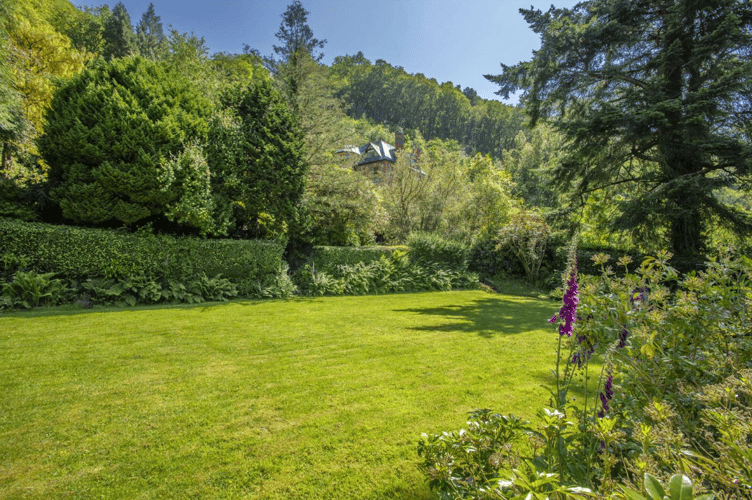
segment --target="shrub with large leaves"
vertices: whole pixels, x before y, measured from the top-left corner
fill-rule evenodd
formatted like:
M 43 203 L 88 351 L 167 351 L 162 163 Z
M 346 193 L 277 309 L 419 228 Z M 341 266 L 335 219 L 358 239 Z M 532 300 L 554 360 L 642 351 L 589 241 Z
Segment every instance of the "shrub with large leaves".
M 207 134 L 206 118 L 213 108 L 181 75 L 166 72 L 159 64 L 136 57 L 96 63 L 57 89 L 46 117 L 48 125 L 39 141 L 40 150 L 49 167 L 50 198 L 58 204 L 64 218 L 86 225 L 128 225 L 164 218 L 204 233 L 222 232 L 222 225 L 213 221 L 214 203 L 209 185 L 210 173 L 198 142 L 204 141 Z

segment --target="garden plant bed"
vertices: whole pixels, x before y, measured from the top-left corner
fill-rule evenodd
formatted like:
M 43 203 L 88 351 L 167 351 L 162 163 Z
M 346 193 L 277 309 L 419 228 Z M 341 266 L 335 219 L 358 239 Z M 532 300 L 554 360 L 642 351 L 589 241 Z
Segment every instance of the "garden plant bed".
M 421 433 L 460 428 L 468 412 L 481 407 L 528 418 L 549 399 L 541 385 L 550 383 L 557 337 L 546 320 L 557 306 L 555 302 L 474 291 L 237 302 L 206 305 L 80 311 L 47 309 L 0 316 L 0 498 L 386 498 L 433 499 L 417 468 L 416 443 Z

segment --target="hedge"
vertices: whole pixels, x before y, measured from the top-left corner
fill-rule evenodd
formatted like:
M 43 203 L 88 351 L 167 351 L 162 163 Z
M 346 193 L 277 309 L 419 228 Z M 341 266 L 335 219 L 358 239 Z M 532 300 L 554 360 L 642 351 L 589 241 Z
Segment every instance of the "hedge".
M 75 280 L 101 277 L 124 278 L 143 276 L 153 279 L 183 279 L 202 273 L 212 277 L 219 274 L 235 282 L 246 279 L 262 280 L 279 272 L 282 264 L 283 247 L 279 242 L 248 240 L 210 240 L 187 237 L 174 237 L 165 235 L 133 234 L 118 231 L 24 222 L 0 218 L 0 260 L 22 262 L 25 269 L 41 273 L 54 272 L 60 277 Z
M 467 271 L 468 267 L 469 253 L 469 247 L 461 242 L 443 238 L 439 235 L 427 233 L 412 233 L 408 239 L 409 255 L 411 262 L 427 265 L 428 264 L 437 265 L 443 269 L 461 272 Z
M 373 246 L 351 247 L 319 246 L 315 246 L 310 257 L 309 262 L 318 270 L 330 272 L 338 265 L 348 265 L 352 266 L 360 263 L 369 264 L 378 260 L 383 256 L 390 257 L 396 250 L 408 252 L 408 247 L 404 246 Z

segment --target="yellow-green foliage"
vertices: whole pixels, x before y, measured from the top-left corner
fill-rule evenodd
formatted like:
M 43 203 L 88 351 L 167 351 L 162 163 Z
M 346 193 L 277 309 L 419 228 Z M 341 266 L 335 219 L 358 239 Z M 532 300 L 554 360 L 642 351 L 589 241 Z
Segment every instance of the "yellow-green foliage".
M 44 125 L 44 113 L 52 98 L 55 78 L 68 78 L 80 72 L 90 56 L 72 47 L 70 39 L 56 29 L 54 22 L 58 19 L 83 15 L 67 1 L 57 0 L 27 0 L 19 3 L 15 11 L 11 11 L 8 27 L 9 40 L 11 57 L 10 62 L 14 86 L 23 96 L 25 115 L 34 125 L 38 133 L 42 132 Z

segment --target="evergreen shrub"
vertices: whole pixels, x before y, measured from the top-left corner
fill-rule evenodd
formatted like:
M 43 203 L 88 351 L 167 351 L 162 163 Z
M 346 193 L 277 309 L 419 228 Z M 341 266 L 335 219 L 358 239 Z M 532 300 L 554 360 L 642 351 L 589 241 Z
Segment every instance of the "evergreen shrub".
M 263 280 L 278 273 L 282 265 L 283 246 L 277 242 L 250 240 L 206 240 L 197 238 L 144 234 L 130 234 L 117 231 L 23 222 L 0 218 L 0 252 L 3 262 L 23 262 L 23 268 L 41 273 L 55 272 L 59 277 L 77 281 L 101 277 L 122 279 L 142 276 L 152 279 L 188 279 L 202 273 L 211 277 L 220 275 L 233 282 L 250 278 Z
M 84 71 L 59 86 L 47 111 L 45 133 L 38 140 L 39 150 L 49 167 L 49 199 L 60 207 L 60 216 L 77 223 L 101 226 L 141 224 L 145 221 L 164 218 L 204 234 L 224 234 L 226 221 L 214 220 L 215 200 L 210 188 L 210 174 L 202 147 L 208 134 L 207 118 L 212 114 L 212 105 L 185 77 L 169 72 L 160 64 L 137 57 L 95 62 Z

